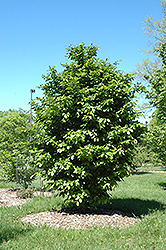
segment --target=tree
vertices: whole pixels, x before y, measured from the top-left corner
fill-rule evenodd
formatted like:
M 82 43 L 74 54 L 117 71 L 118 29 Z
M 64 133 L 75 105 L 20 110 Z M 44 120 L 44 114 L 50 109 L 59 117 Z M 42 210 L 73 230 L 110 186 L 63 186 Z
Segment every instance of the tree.
M 150 166 L 156 166 L 161 165 L 161 160 L 159 159 L 157 154 L 152 149 L 152 145 L 150 141 L 149 140 L 149 131 L 148 131 L 141 136 L 141 140 L 136 144 L 134 152 L 133 166 L 136 168 L 138 167 L 142 167 L 150 164 Z
M 150 142 L 151 147 L 154 152 L 158 157 L 158 158 L 162 163 L 165 167 L 166 165 L 166 128 L 166 123 L 158 124 L 155 118 L 155 116 L 151 121 L 149 128 L 149 131 L 147 135 L 148 139 L 149 144 Z
M 97 54 L 98 48 L 92 44 L 88 47 L 83 43 L 76 46 L 68 46 L 66 56 L 71 62 L 62 65 L 64 70 L 58 73 L 54 67 L 49 67 L 48 74 L 43 77 L 46 82 L 39 87 L 43 90 L 43 97 L 38 99 L 34 104 L 36 128 L 41 130 L 35 137 L 36 142 L 34 151 L 35 157 L 34 165 L 40 166 L 44 177 L 47 181 L 50 188 L 54 188 L 59 190 L 61 194 L 66 195 L 67 199 L 78 204 L 87 207 L 91 207 L 99 203 L 107 202 L 109 198 L 109 192 L 121 180 L 129 174 L 132 161 L 134 144 L 137 138 L 142 132 L 143 129 L 137 120 L 137 114 L 134 109 L 134 103 L 133 99 L 137 88 L 132 86 L 133 77 L 118 70 L 115 63 L 111 64 L 106 60 L 101 60 L 97 58 Z
M 151 104 L 156 108 L 155 115 L 158 122 L 159 123 L 166 123 L 166 43 L 163 44 L 162 43 L 159 49 L 158 48 L 159 54 L 160 59 L 161 57 L 161 63 L 162 67 L 161 68 L 154 71 L 154 76 L 149 79 L 151 88 L 151 90 L 148 95 L 147 97 L 151 100 Z
M 161 3 L 162 10 L 163 14 L 163 17 L 161 21 L 160 20 L 154 21 L 152 16 L 147 16 L 145 19 L 145 24 L 144 28 L 145 32 L 144 32 L 147 36 L 149 41 L 149 45 L 153 48 L 145 52 L 150 53 L 156 53 L 156 49 L 160 47 L 160 45 L 166 42 L 166 0 L 162 0 Z
M 147 37 L 149 46 L 149 50 L 145 50 L 144 52 L 149 56 L 147 59 L 143 60 L 142 64 L 137 64 L 137 67 L 135 71 L 135 75 L 136 75 L 138 79 L 147 83 L 147 86 L 149 86 L 149 81 L 153 75 L 153 74 L 156 70 L 161 68 L 161 60 L 159 56 L 159 50 L 160 46 L 166 42 L 166 0 L 162 0 L 161 3 L 163 15 L 162 20 L 160 20 L 154 21 L 152 16 L 147 16 L 145 19 L 145 23 L 143 29 L 144 29 L 144 33 Z
M 18 182 L 23 185 L 26 189 L 28 185 L 34 179 L 30 177 L 34 174 L 34 169 L 31 168 L 28 163 L 29 161 L 29 149 L 27 143 L 29 139 L 29 115 L 25 111 L 21 110 L 17 111 L 9 110 L 10 111 L 1 113 L 0 122 L 0 165 L 3 169 L 4 174 L 9 181 L 16 181 L 16 168 L 18 172 Z
M 149 40 L 149 50 L 145 51 L 150 57 L 142 62 L 142 64 L 137 66 L 135 74 L 141 81 L 145 86 L 144 90 L 146 99 L 148 100 L 148 107 L 153 108 L 153 112 L 152 119 L 149 126 L 149 131 L 147 137 L 151 146 L 153 151 L 158 154 L 158 157 L 165 165 L 166 161 L 166 156 L 165 154 L 166 150 L 165 145 L 166 145 L 165 141 L 166 135 L 166 85 L 165 81 L 166 77 L 166 69 L 165 71 L 166 63 L 166 59 L 165 55 L 166 51 L 166 0 L 162 0 L 161 3 L 163 14 L 162 20 L 154 21 L 152 16 L 145 18 L 145 27 L 144 25 L 145 33 Z
M 159 52 L 159 57 L 161 58 L 162 68 L 155 71 L 153 76 L 150 80 L 151 90 L 148 95 L 147 95 L 150 100 L 151 105 L 155 107 L 155 111 L 153 114 L 153 118 L 150 124 L 150 129 L 148 134 L 149 140 L 152 146 L 153 150 L 157 153 L 163 164 L 166 164 L 166 43 L 160 45 Z

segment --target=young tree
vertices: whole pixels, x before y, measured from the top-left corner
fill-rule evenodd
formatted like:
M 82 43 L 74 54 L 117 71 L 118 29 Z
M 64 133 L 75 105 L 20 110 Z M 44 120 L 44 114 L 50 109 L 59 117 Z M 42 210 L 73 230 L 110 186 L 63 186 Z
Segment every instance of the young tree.
M 137 115 L 134 109 L 134 104 L 133 99 L 136 89 L 132 87 L 132 76 L 117 70 L 116 64 L 111 64 L 106 60 L 99 60 L 97 57 L 98 48 L 92 44 L 88 47 L 83 43 L 76 46 L 68 46 L 66 57 L 72 61 L 62 65 L 65 69 L 59 74 L 54 67 L 50 67 L 47 75 L 43 76 L 45 83 L 40 86 L 43 91 L 43 97 L 38 99 L 34 105 L 36 120 L 35 124 L 40 131 L 36 136 L 36 140 L 35 159 L 34 164 L 40 167 L 46 180 L 51 187 L 59 190 L 61 194 L 66 195 L 67 199 L 85 207 L 91 207 L 99 203 L 107 202 L 109 198 L 108 192 L 121 180 L 129 174 L 132 161 L 134 143 L 136 139 L 142 132 L 142 127 L 137 120 Z
M 26 189 L 28 185 L 32 180 L 31 176 L 36 172 L 31 168 L 28 163 L 29 159 L 29 151 L 27 143 L 29 139 L 29 116 L 26 112 L 21 110 L 19 111 L 10 110 L 7 112 L 2 112 L 0 119 L 0 165 L 2 168 L 5 175 L 9 181 L 16 181 L 16 170 L 18 175 L 17 175 L 19 183 L 24 185 Z

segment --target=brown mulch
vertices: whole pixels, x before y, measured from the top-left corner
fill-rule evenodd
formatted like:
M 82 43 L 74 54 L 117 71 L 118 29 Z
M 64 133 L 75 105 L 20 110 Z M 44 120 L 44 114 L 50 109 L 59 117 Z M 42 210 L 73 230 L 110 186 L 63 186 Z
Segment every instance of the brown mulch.
M 100 211 L 92 213 L 80 213 L 77 211 L 52 211 L 42 212 L 34 214 L 28 215 L 21 219 L 22 222 L 27 222 L 37 226 L 38 225 L 45 225 L 45 224 L 51 227 L 58 228 L 63 228 L 67 229 L 72 228 L 78 229 L 85 228 L 91 228 L 95 226 L 100 226 L 102 227 L 109 226 L 122 228 L 120 227 L 127 227 L 130 225 L 134 225 L 137 221 L 141 220 L 133 217 L 128 214 L 122 213 L 120 211 L 116 211 L 102 210 L 104 211 Z
M 127 227 L 134 224 L 141 219 L 132 217 L 130 214 L 126 214 L 119 211 L 115 211 L 103 209 L 97 210 L 94 212 L 88 213 L 90 212 L 81 212 L 78 210 L 69 209 L 67 210 L 53 211 L 49 211 L 43 212 L 27 215 L 21 219 L 21 221 L 35 225 L 47 225 L 51 227 L 58 228 L 77 228 L 75 229 L 84 228 L 90 228 L 94 226 L 100 226 L 104 227 L 109 225 L 113 227 Z M 21 199 L 17 197 L 16 191 L 9 188 L 0 188 L 0 207 L 5 206 L 9 207 L 12 206 L 17 206 L 25 204 L 30 198 L 26 199 Z M 39 192 L 34 195 L 41 195 Z M 47 193 L 43 194 L 47 196 Z
M 17 191 L 15 189 L 7 188 L 0 188 L 0 207 L 5 206 L 9 207 L 13 206 L 17 206 L 25 204 L 29 199 L 30 201 L 30 198 L 19 198 L 17 195 Z M 34 196 L 49 196 L 52 194 L 49 192 L 36 191 L 35 193 L 34 191 Z
M 0 191 L 0 207 L 5 206 L 9 207 L 13 206 L 17 206 L 22 205 L 26 203 L 28 199 L 22 199 L 18 198 L 15 190 L 8 188 L 1 188 Z

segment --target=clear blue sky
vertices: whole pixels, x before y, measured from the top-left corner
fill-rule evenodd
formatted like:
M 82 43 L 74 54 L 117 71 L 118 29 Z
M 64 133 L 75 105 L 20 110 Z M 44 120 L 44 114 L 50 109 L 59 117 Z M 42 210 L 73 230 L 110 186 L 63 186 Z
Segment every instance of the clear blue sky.
M 33 97 L 41 96 L 41 92 L 36 87 L 43 82 L 41 75 L 46 73 L 49 65 L 55 65 L 58 70 L 62 70 L 60 63 L 66 62 L 65 54 L 66 52 L 65 47 L 71 44 L 78 44 L 84 41 L 88 46 L 91 42 L 100 47 L 98 56 L 104 59 L 109 57 L 111 62 L 118 60 L 122 60 L 119 68 L 127 72 L 132 71 L 137 63 L 141 62 L 145 56 L 139 50 L 143 50 L 147 48 L 147 40 L 142 30 L 144 19 L 147 15 L 152 15 L 155 20 L 162 18 L 161 4 L 160 0 L 0 0 L 0 102 L 0 110 L 3 111 L 10 109 L 17 109 L 20 107 L 24 109 L 29 109 L 30 93 L 31 88 L 37 89 Z

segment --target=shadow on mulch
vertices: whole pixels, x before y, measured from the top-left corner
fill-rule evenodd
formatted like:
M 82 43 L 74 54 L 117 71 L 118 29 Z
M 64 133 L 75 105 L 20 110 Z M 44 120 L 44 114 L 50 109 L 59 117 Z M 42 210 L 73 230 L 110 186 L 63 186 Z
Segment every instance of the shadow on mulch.
M 139 217 L 144 216 L 150 213 L 151 212 L 158 210 L 165 210 L 166 206 L 154 200 L 145 200 L 130 198 L 132 199 L 110 199 L 110 202 L 104 205 L 99 205 L 97 208 L 89 210 L 74 206 L 73 205 L 65 207 L 64 208 L 59 210 L 58 212 L 62 213 L 63 212 L 71 214 L 92 214 L 99 215 L 118 213 L 125 216 L 126 215 L 130 217 L 135 217 L 133 216 Z
M 109 209 L 108 207 L 106 208 L 102 207 L 104 208 L 99 207 L 99 208 L 88 210 L 89 209 L 77 208 L 64 208 L 57 211 L 57 210 L 55 211 L 59 213 L 63 213 L 63 212 L 71 215 L 71 214 L 92 215 L 112 215 L 116 213 L 117 214 L 124 216 L 133 217 L 133 214 L 124 212 L 117 210 L 112 210 L 111 206 Z

